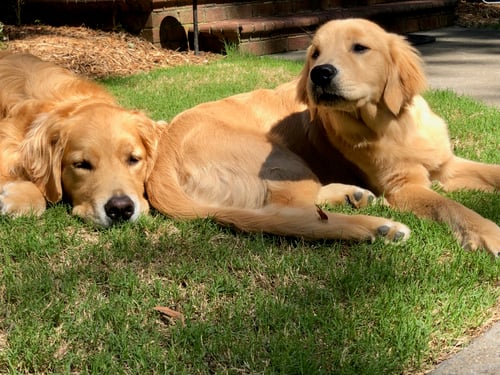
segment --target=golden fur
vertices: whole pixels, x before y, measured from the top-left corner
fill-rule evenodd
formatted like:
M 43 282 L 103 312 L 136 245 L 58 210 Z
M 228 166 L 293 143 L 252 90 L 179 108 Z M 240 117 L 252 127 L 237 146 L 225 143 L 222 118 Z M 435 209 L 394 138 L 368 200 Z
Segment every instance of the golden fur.
M 154 163 L 161 126 L 155 123 L 139 112 L 126 110 L 118 106 L 112 96 L 98 85 L 78 77 L 66 70 L 27 54 L 16 54 L 2 53 L 0 57 L 0 208 L 2 214 L 19 215 L 30 213 L 40 214 L 45 210 L 46 202 L 57 202 L 64 198 L 72 204 L 74 214 L 104 226 L 120 221 L 135 220 L 139 215 L 148 211 L 149 206 L 144 196 L 144 184 Z
M 383 194 L 391 206 L 448 224 L 464 247 L 473 250 L 483 247 L 496 256 L 500 251 L 500 229 L 497 224 L 458 203 L 439 194 L 431 189 L 432 182 L 438 182 L 445 191 L 464 189 L 476 189 L 493 192 L 500 188 L 500 165 L 490 165 L 463 159 L 453 155 L 446 123 L 433 112 L 419 93 L 426 88 L 426 82 L 420 59 L 414 49 L 399 36 L 387 33 L 375 24 L 362 20 L 346 20 L 326 24 L 318 31 L 308 51 L 306 63 L 297 86 L 299 99 L 307 105 L 310 112 L 312 125 L 323 128 L 331 145 L 362 172 L 362 185 L 378 195 Z M 337 74 L 324 82 L 320 73 L 326 65 L 333 66 Z
M 169 216 L 181 218 L 209 217 L 246 231 L 264 231 L 277 234 L 301 236 L 307 238 L 323 238 L 363 240 L 383 236 L 387 240 L 396 242 L 408 238 L 410 230 L 404 225 L 384 218 L 359 215 L 342 215 L 318 210 L 317 205 L 326 203 L 337 204 L 346 200 L 358 207 L 370 204 L 374 194 L 351 184 L 359 182 L 351 168 L 356 169 L 326 142 L 323 129 L 310 126 L 308 108 L 297 100 L 297 81 L 280 86 L 275 90 L 259 90 L 200 105 L 177 116 L 164 132 L 160 142 L 158 159 L 146 186 L 151 205 Z M 342 185 L 335 182 L 342 182 L 349 185 Z
M 259 90 L 200 105 L 177 116 L 160 139 L 159 157 L 146 186 L 151 204 L 162 212 L 175 217 L 189 218 L 210 216 L 221 222 L 249 231 L 260 231 L 311 238 L 338 238 L 361 239 L 384 235 L 393 240 L 408 237 L 409 230 L 402 225 L 382 218 L 340 215 L 316 211 L 316 204 L 342 202 L 345 196 L 355 206 L 367 205 L 372 197 L 370 192 L 352 185 L 358 185 L 384 196 L 392 206 L 447 223 L 464 247 L 471 249 L 484 248 L 496 255 L 500 250 L 500 227 L 458 203 L 431 190 L 431 182 L 438 181 L 445 190 L 467 189 L 496 190 L 500 185 L 500 166 L 483 164 L 458 158 L 452 153 L 446 123 L 434 114 L 419 93 L 427 87 L 419 55 L 402 37 L 388 33 L 370 21 L 356 19 L 330 21 L 318 30 L 307 53 L 307 60 L 298 80 L 283 85 L 274 90 Z

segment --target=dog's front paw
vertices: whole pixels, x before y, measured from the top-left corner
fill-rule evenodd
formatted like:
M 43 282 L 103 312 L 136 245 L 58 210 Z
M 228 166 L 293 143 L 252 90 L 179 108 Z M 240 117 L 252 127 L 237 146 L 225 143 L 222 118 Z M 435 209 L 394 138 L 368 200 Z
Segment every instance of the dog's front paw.
M 321 187 L 318 193 L 317 198 L 315 203 L 319 205 L 327 204 L 334 205 L 347 203 L 356 208 L 366 207 L 372 205 L 376 200 L 375 195 L 370 191 L 354 185 L 350 185 L 333 183 Z
M 376 237 L 383 238 L 386 243 L 402 243 L 406 241 L 410 236 L 411 230 L 405 225 L 401 223 L 397 222 L 391 222 L 393 221 L 382 224 L 384 225 L 378 227 Z
M 371 191 L 354 186 L 353 185 L 351 190 L 347 192 L 346 197 L 345 195 L 346 202 L 355 208 L 361 208 L 369 206 L 375 203 L 376 197 Z
M 40 190 L 32 183 L 28 181 L 15 181 L 13 182 L 8 182 L 0 187 L 0 212 L 5 215 L 18 216 L 31 214 L 40 215 L 43 213 L 46 207 L 46 202 L 44 197 Z

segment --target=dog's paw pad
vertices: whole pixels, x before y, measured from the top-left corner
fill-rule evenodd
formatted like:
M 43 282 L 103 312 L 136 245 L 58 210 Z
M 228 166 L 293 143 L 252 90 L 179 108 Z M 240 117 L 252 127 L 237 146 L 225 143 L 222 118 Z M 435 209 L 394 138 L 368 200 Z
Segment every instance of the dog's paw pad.
M 358 191 L 354 193 L 353 196 L 356 201 L 360 201 L 363 197 L 363 193 L 360 191 Z
M 390 227 L 387 225 L 383 225 L 377 229 L 377 233 L 381 236 L 385 236 L 389 233 Z
M 360 189 L 346 195 L 346 202 L 355 208 L 359 208 L 366 207 L 371 205 L 375 202 L 376 198 L 374 194 L 367 190 L 363 189 Z
M 405 233 L 401 231 L 399 231 L 394 234 L 393 240 L 397 242 L 398 241 L 403 240 L 405 236 Z
M 406 241 L 409 237 L 411 232 L 409 228 L 405 225 L 397 222 L 394 222 L 390 224 L 385 224 L 377 228 L 377 236 L 384 238 L 386 243 L 401 243 Z

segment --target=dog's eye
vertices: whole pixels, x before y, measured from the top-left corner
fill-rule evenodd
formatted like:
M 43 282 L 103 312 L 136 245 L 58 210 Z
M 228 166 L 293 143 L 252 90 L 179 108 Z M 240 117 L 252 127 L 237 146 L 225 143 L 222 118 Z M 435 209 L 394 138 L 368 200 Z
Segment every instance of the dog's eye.
M 320 53 L 321 52 L 317 49 L 316 49 L 312 52 L 311 57 L 311 58 L 316 59 L 319 57 Z
M 356 53 L 363 53 L 370 49 L 367 46 L 357 43 L 352 46 L 352 51 Z
M 131 166 L 135 165 L 141 161 L 141 158 L 137 156 L 131 154 L 127 160 L 127 164 Z
M 93 168 L 93 167 L 90 162 L 89 162 L 85 160 L 81 160 L 83 161 L 74 162 L 73 165 L 74 168 L 77 169 L 92 170 Z

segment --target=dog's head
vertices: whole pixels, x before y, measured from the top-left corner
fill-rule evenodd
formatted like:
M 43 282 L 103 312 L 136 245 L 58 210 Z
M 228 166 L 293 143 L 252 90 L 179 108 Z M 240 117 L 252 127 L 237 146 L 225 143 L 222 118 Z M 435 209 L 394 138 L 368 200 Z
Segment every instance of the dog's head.
M 299 79 L 298 90 L 299 99 L 308 105 L 314 115 L 318 107 L 325 106 L 340 110 L 351 112 L 370 103 L 378 105 L 384 104 L 396 117 L 411 98 L 426 89 L 426 82 L 418 52 L 399 35 L 388 33 L 372 22 L 361 19 L 332 20 L 318 29 L 307 52 L 306 62 Z
M 85 101 L 77 105 L 71 104 L 62 106 L 41 115 L 35 120 L 30 131 L 21 147 L 24 170 L 30 180 L 36 184 L 49 202 L 58 202 L 64 197 L 73 205 L 73 214 L 92 221 L 100 225 L 107 226 L 120 221 L 133 221 L 150 209 L 145 196 L 144 185 L 156 159 L 156 151 L 162 124 L 156 123 L 139 112 L 126 110 L 112 104 Z

